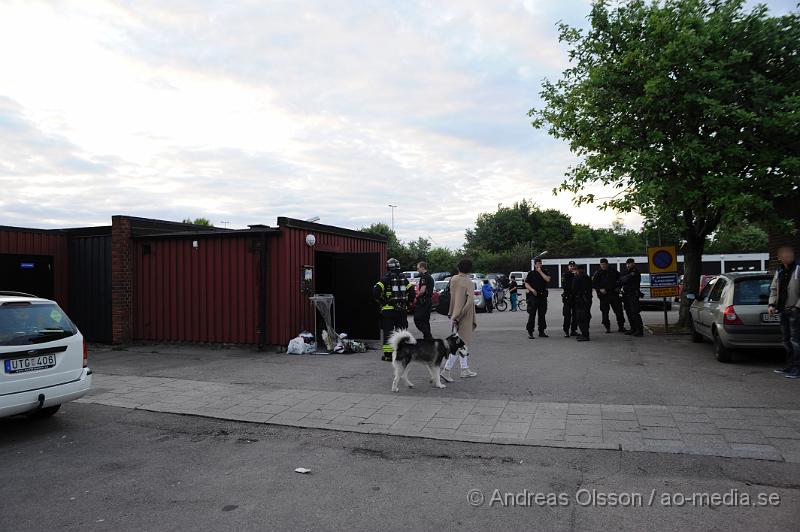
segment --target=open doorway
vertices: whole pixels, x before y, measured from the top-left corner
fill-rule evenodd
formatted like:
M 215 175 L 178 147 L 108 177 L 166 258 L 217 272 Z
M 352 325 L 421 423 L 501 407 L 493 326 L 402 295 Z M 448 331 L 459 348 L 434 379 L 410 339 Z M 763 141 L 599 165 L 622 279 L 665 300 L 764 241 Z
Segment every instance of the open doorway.
M 378 310 L 372 296 L 372 287 L 381 278 L 381 262 L 379 253 L 345 253 L 315 252 L 315 293 L 335 295 L 335 305 L 336 327 L 338 333 L 347 333 L 348 337 L 356 339 L 379 339 L 380 335 Z
M 54 281 L 53 256 L 37 255 L 0 254 L 0 290 L 18 291 L 31 294 L 42 298 L 53 299 L 54 295 Z

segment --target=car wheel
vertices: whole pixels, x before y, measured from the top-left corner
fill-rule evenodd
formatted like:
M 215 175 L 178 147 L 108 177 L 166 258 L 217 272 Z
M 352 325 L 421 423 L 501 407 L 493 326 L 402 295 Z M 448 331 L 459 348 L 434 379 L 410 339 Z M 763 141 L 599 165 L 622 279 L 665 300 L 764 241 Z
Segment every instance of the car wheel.
M 42 419 L 50 417 L 56 413 L 60 409 L 61 405 L 56 405 L 40 409 L 28 414 L 28 417 L 35 419 Z
M 727 363 L 731 361 L 731 355 L 730 351 L 724 345 L 718 333 L 714 329 L 713 334 L 713 339 L 714 347 L 716 358 L 719 362 Z
M 693 319 L 690 316 L 689 321 L 689 328 L 692 342 L 697 343 L 701 343 L 704 339 L 702 335 L 697 332 Z

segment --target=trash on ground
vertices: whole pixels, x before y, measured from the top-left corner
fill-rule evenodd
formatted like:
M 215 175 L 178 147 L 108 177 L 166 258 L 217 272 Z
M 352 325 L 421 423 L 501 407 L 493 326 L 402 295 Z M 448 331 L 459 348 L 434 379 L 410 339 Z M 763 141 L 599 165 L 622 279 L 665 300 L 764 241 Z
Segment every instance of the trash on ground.
M 311 470 L 306 468 L 300 467 L 299 467 L 294 470 L 297 473 L 303 474 L 307 474 L 311 472 Z

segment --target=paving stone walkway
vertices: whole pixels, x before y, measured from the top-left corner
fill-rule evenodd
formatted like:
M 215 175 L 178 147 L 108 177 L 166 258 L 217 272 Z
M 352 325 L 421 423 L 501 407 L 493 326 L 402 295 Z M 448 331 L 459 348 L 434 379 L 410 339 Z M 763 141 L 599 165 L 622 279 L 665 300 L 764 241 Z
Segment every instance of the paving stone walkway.
M 765 408 L 708 408 L 691 406 L 627 405 L 555 403 L 449 398 L 443 393 L 441 398 L 415 397 L 412 390 L 397 394 L 369 394 L 291 389 L 270 389 L 249 385 L 214 383 L 171 378 L 95 374 L 93 392 L 78 401 L 119 407 L 250 422 L 334 430 L 485 443 L 698 454 L 738 458 L 752 458 L 800 463 L 800 410 Z

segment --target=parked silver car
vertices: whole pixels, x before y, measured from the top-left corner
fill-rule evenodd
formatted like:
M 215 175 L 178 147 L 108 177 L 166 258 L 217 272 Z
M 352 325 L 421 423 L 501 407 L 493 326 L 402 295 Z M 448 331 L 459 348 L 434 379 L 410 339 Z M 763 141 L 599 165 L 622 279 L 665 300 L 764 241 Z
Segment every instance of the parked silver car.
M 770 316 L 768 312 L 768 299 L 772 276 L 765 272 L 747 272 L 745 273 L 729 273 L 717 276 L 708 282 L 699 295 L 687 294 L 687 298 L 694 300 L 690 308 L 690 327 L 693 341 L 700 342 L 707 339 L 713 342 L 717 360 L 724 362 L 731 362 L 731 350 L 751 348 L 782 348 L 782 340 L 778 315 Z

